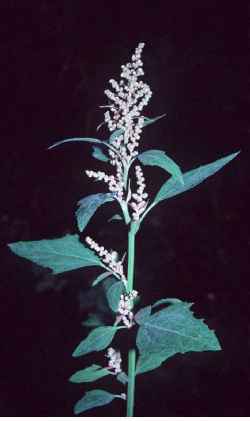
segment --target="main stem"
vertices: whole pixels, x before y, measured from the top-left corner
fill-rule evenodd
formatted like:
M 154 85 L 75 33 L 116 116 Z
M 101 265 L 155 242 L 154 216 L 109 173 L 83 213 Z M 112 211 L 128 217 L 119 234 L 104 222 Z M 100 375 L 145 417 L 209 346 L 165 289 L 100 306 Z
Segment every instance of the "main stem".
M 134 404 L 135 382 L 135 370 L 136 356 L 136 352 L 134 348 L 131 348 L 128 353 L 128 375 L 127 398 L 127 416 L 132 417 L 134 412 Z M 128 235 L 128 268 L 127 270 L 128 292 L 131 292 L 133 289 L 134 271 L 135 249 L 135 237 L 138 227 L 136 223 L 132 222 L 130 225 L 130 229 Z

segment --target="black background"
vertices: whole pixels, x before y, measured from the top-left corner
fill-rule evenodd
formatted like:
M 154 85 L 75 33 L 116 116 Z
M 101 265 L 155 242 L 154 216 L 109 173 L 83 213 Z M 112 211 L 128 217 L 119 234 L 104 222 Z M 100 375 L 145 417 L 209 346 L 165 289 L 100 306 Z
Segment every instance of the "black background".
M 151 117 L 167 113 L 166 118 L 144 130 L 142 148 L 163 148 L 186 171 L 241 149 L 241 154 L 220 172 L 195 189 L 161 204 L 145 221 L 137 239 L 136 286 L 141 293 L 143 306 L 162 297 L 177 297 L 194 303 L 194 314 L 205 319 L 210 328 L 215 329 L 223 348 L 222 352 L 190 353 L 173 357 L 161 368 L 137 377 L 135 416 L 249 416 L 250 383 L 249 262 L 250 239 L 248 198 L 249 194 L 249 76 L 247 14 L 244 2 L 186 1 L 135 2 L 41 0 L 35 1 L 2 1 L 0 7 L 1 31 L 0 46 L 1 68 L 1 201 L 0 224 L 1 246 L 1 379 L 0 416 L 71 416 L 73 405 L 89 387 L 71 384 L 66 380 L 75 370 L 95 361 L 105 364 L 104 355 L 91 355 L 83 359 L 73 359 L 70 354 L 87 332 L 80 323 L 100 303 L 89 287 L 97 272 L 93 269 L 81 270 L 54 277 L 47 271 L 14 256 L 5 246 L 9 242 L 59 237 L 77 231 L 74 215 L 77 200 L 88 194 L 100 191 L 101 186 L 90 182 L 84 175 L 83 168 L 98 168 L 98 162 L 90 157 L 90 147 L 73 144 L 49 152 L 46 148 L 56 140 L 76 136 L 96 136 L 96 126 L 103 120 L 103 112 L 98 107 L 106 102 L 103 93 L 110 77 L 118 78 L 121 64 L 126 64 L 138 42 L 146 42 L 143 58 L 146 81 L 154 92 L 145 114 Z M 108 224 L 107 219 L 117 210 L 108 205 L 96 214 L 86 232 L 108 248 L 112 247 L 122 252 L 126 246 L 126 230 L 118 223 Z M 149 191 L 153 194 L 167 177 L 163 170 L 151 168 L 146 171 Z M 119 401 L 91 412 L 91 416 L 124 416 L 124 402 Z M 106 378 L 97 385 L 120 394 L 122 387 Z M 107 132 L 101 130 L 100 135 L 104 139 Z

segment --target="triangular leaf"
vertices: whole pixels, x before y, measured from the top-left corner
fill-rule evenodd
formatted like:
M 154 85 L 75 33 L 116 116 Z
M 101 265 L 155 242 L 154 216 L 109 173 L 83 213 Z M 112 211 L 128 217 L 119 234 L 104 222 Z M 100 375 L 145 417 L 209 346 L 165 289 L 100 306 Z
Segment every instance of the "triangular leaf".
M 92 285 L 93 287 L 97 285 L 102 281 L 108 277 L 110 276 L 110 272 L 107 271 L 101 274 L 93 281 Z
M 110 374 L 111 373 L 107 369 L 95 364 L 92 365 L 82 370 L 80 370 L 73 374 L 69 379 L 70 382 L 75 383 L 91 382 L 99 379 Z
M 17 255 L 32 261 L 39 265 L 52 269 L 53 273 L 56 274 L 81 268 L 81 267 L 94 266 L 103 266 L 100 260 L 93 251 L 87 248 L 81 243 L 80 243 L 78 235 L 67 235 L 58 239 L 46 240 L 47 239 L 36 241 L 22 241 L 8 244 L 9 248 Z
M 118 307 L 120 299 L 121 294 L 125 291 L 125 287 L 123 282 L 121 281 L 115 280 L 109 288 L 108 288 L 106 293 L 107 299 L 109 306 L 113 312 L 117 312 Z
M 109 157 L 103 153 L 102 149 L 99 147 L 94 147 L 96 146 L 92 147 L 92 155 L 94 158 L 103 162 L 107 162 L 109 161 Z
M 173 303 L 169 306 L 145 319 L 138 331 L 136 342 L 141 356 L 148 354 L 159 354 L 154 356 L 156 360 L 166 359 L 177 353 L 183 353 L 193 351 L 217 351 L 221 349 L 220 345 L 216 336 L 201 319 L 196 319 L 190 309 L 191 303 L 178 302 L 180 303 Z
M 95 351 L 99 351 L 105 349 L 111 342 L 117 330 L 117 328 L 113 326 L 101 326 L 91 331 L 87 338 L 80 342 L 80 343 L 74 351 L 72 355 L 74 356 L 72 357 L 79 357 L 91 352 Z
M 97 407 L 106 405 L 113 401 L 117 396 L 103 390 L 96 389 L 94 390 L 88 391 L 83 397 L 83 398 L 76 403 L 74 407 L 74 414 L 78 415 L 78 414 L 90 409 Z
M 165 355 L 164 351 L 161 353 L 144 353 L 140 354 L 137 361 L 136 370 L 136 374 L 140 374 L 153 370 L 157 368 L 168 358 L 168 354 Z
M 91 218 L 95 213 L 98 208 L 105 203 L 109 202 L 114 201 L 114 195 L 111 193 L 100 193 L 98 194 L 93 194 L 86 197 L 80 200 L 77 204 L 79 207 L 76 213 L 77 222 L 79 231 L 82 232 L 88 223 Z
M 177 180 L 172 177 L 166 182 L 163 185 L 157 194 L 152 205 L 154 206 L 161 201 L 172 197 L 191 189 L 218 171 L 224 166 L 237 156 L 240 153 L 238 152 L 227 156 L 212 163 L 205 165 L 199 167 L 193 170 L 187 172 L 183 174 L 184 185 L 181 185 Z
M 153 150 L 148 150 L 138 155 L 137 157 L 142 164 L 145 165 L 153 166 L 157 166 L 163 169 L 172 175 L 174 179 L 183 185 L 184 183 L 182 173 L 180 168 L 169 156 L 168 157 L 164 151 L 155 149 L 151 149 Z

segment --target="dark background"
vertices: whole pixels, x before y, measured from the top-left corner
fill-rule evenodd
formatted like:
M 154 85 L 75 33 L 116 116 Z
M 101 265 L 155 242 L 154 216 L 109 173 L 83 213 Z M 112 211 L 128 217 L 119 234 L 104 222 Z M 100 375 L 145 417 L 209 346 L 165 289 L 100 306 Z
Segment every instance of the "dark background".
M 249 74 L 247 16 L 246 2 L 184 1 L 125 2 L 119 1 L 8 1 L 0 2 L 1 29 L 0 46 L 1 68 L 1 201 L 0 224 L 1 246 L 1 349 L 0 416 L 71 416 L 73 405 L 89 387 L 69 383 L 67 379 L 75 371 L 92 362 L 106 363 L 102 355 L 91 355 L 83 359 L 73 359 L 70 354 L 87 332 L 80 324 L 97 306 L 104 308 L 99 296 L 89 287 L 97 272 L 93 269 L 80 270 L 53 278 L 50 272 L 12 255 L 5 245 L 9 242 L 59 237 L 77 231 L 74 215 L 77 200 L 88 194 L 100 191 L 101 186 L 90 182 L 84 175 L 83 168 L 98 168 L 98 162 L 90 157 L 91 147 L 73 144 L 49 152 L 46 148 L 56 140 L 76 136 L 96 136 L 96 126 L 103 120 L 103 112 L 98 107 L 106 102 L 103 93 L 109 79 L 119 77 L 121 64 L 125 64 L 140 41 L 146 42 L 143 58 L 146 81 L 153 91 L 153 97 L 144 113 L 151 117 L 166 113 L 168 117 L 144 130 L 142 147 L 164 149 L 186 171 L 241 149 L 241 154 L 220 172 L 195 189 L 161 204 L 145 221 L 137 238 L 136 286 L 143 294 L 143 305 L 164 297 L 177 297 L 194 303 L 194 314 L 205 319 L 210 328 L 215 329 L 223 348 L 222 352 L 190 353 L 173 357 L 160 368 L 137 377 L 135 416 L 249 416 L 250 383 L 249 258 L 250 243 L 248 198 L 249 194 Z M 107 223 L 108 218 L 117 210 L 109 204 L 97 213 L 85 232 L 105 245 L 123 251 L 126 246 L 126 230 L 117 223 Z M 87 414 L 93 416 L 124 416 L 124 402 L 118 401 Z M 167 177 L 163 171 L 151 168 L 146 173 L 149 189 L 153 194 Z M 120 393 L 122 388 L 105 377 L 97 386 Z M 106 137 L 108 132 L 101 131 L 99 136 Z

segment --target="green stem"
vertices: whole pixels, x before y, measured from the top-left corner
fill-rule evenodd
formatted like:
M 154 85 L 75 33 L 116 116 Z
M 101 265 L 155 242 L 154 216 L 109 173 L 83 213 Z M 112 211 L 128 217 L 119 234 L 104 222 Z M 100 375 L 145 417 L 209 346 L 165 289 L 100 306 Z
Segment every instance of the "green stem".
M 134 348 L 131 348 L 128 353 L 128 375 L 127 398 L 127 416 L 132 417 L 134 412 L 134 404 L 135 382 L 135 372 L 136 356 L 136 352 Z M 128 235 L 128 267 L 127 271 L 128 291 L 129 292 L 133 291 L 134 271 L 135 249 L 135 236 L 137 231 L 139 227 L 138 223 L 132 222 L 130 225 L 130 229 Z

